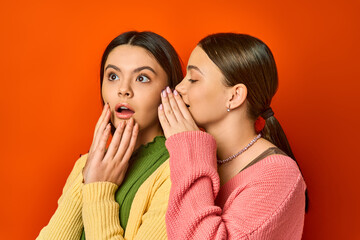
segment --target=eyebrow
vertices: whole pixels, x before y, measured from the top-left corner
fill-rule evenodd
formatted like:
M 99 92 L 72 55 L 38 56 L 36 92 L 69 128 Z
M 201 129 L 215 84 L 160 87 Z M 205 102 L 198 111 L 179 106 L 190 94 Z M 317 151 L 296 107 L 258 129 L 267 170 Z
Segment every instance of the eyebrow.
M 116 66 L 111 64 L 108 64 L 105 69 L 106 71 L 108 68 L 112 68 L 120 72 L 122 71 Z
M 152 71 L 155 75 L 157 74 L 154 69 L 149 66 L 144 66 L 137 68 L 133 70 L 133 73 L 136 73 L 141 71 L 145 69 Z M 110 64 L 108 64 L 105 69 L 106 71 L 108 68 L 112 68 L 120 72 L 121 72 L 120 68 L 117 67 L 117 66 Z
M 155 75 L 157 74 L 154 69 L 149 66 L 143 66 L 138 68 L 137 68 L 132 72 L 136 73 L 141 71 L 145 69 L 152 71 Z
M 204 75 L 200 69 L 196 66 L 192 65 L 188 65 L 187 68 L 187 70 L 192 70 L 192 69 L 197 71 L 201 73 L 203 75 Z

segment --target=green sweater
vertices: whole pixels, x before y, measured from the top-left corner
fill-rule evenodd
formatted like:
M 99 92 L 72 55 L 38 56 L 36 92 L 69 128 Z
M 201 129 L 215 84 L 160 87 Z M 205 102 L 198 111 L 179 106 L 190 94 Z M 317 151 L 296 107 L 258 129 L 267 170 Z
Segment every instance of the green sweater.
M 119 212 L 120 224 L 122 228 L 126 231 L 126 227 L 130 211 L 131 205 L 135 196 L 135 195 L 139 188 L 148 177 L 163 163 L 169 158 L 168 152 L 165 146 L 165 140 L 166 140 L 164 136 L 156 136 L 153 141 L 139 147 L 133 154 L 130 160 L 130 163 L 124 180 L 118 189 L 115 195 L 115 199 L 117 203 L 119 203 L 120 208 Z M 85 235 L 84 230 L 81 237 L 81 240 L 85 240 Z

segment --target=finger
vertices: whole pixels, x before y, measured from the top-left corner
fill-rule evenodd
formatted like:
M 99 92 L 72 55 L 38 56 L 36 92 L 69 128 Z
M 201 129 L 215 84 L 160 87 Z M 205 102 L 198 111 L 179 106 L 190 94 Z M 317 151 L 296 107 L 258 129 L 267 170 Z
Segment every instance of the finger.
M 106 103 L 103 108 L 101 115 L 99 118 L 97 123 L 95 127 L 95 132 L 96 132 L 103 120 L 105 116 L 108 109 L 109 109 L 109 105 L 110 104 Z
M 105 157 L 107 158 L 108 157 L 113 158 L 117 151 L 119 147 L 120 143 L 120 141 L 122 137 L 124 131 L 125 125 L 126 124 L 123 120 L 118 126 L 115 131 L 112 139 Z
M 105 129 L 109 123 L 111 115 L 111 111 L 109 107 L 108 109 L 97 130 L 97 131 L 94 136 L 94 140 L 93 143 L 95 147 L 96 148 L 99 143 L 100 140 L 103 133 Z
M 188 120 L 191 119 L 193 120 L 193 118 L 188 108 L 182 98 L 178 93 L 175 89 L 173 94 L 175 101 L 176 99 L 177 105 L 178 107 L 181 112 L 183 117 Z
M 163 109 L 165 115 L 168 121 L 170 126 L 178 122 L 175 116 L 169 101 L 167 90 L 163 90 L 162 94 L 161 92 L 161 97 Z
M 174 97 L 174 95 L 169 87 L 166 88 L 166 89 L 170 105 L 177 120 L 178 121 L 182 119 L 184 119 L 184 118 L 178 106 L 177 102 Z
M 97 133 L 98 129 L 104 118 L 106 114 L 109 107 L 108 103 L 106 103 L 103 107 L 102 113 L 101 114 L 96 124 L 93 135 L 93 139 L 92 144 L 90 150 L 93 148 L 93 145 L 95 141 L 96 137 L 95 137 Z
M 112 158 L 116 161 L 122 161 L 122 159 L 130 143 L 130 141 L 134 125 L 134 120 L 131 118 L 126 124 L 120 143 L 114 158 Z
M 109 122 L 105 128 L 105 129 L 102 134 L 98 145 L 94 151 L 94 159 L 96 159 L 100 158 L 102 160 L 105 154 L 106 146 L 110 134 L 111 126 Z
M 131 156 L 133 153 L 135 147 L 138 134 L 139 130 L 139 127 L 137 123 L 136 123 L 133 128 L 131 137 L 129 146 L 128 147 L 123 157 L 122 164 L 126 164 L 130 160 Z
M 168 121 L 166 117 L 164 111 L 163 106 L 161 103 L 158 108 L 158 117 L 161 125 L 164 131 L 165 132 L 170 126 Z

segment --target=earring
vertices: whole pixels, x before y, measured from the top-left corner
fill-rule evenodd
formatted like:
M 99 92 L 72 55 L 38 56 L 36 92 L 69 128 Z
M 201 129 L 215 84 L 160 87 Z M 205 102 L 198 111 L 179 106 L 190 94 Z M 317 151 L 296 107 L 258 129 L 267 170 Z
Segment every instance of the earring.
M 230 112 L 230 104 L 228 108 L 227 107 L 227 112 Z

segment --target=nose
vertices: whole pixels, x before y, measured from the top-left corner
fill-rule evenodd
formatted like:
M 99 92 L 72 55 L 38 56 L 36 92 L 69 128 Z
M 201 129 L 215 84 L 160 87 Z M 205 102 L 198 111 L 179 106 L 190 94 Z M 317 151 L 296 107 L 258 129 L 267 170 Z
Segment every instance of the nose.
M 118 96 L 121 97 L 119 96 L 126 97 L 131 97 L 133 96 L 133 92 L 131 87 L 131 83 L 130 85 L 129 81 L 123 80 L 125 81 L 119 81 L 118 92 Z
M 175 88 L 178 93 L 183 96 L 184 95 L 186 94 L 186 84 L 185 80 L 186 82 L 185 77 Z

